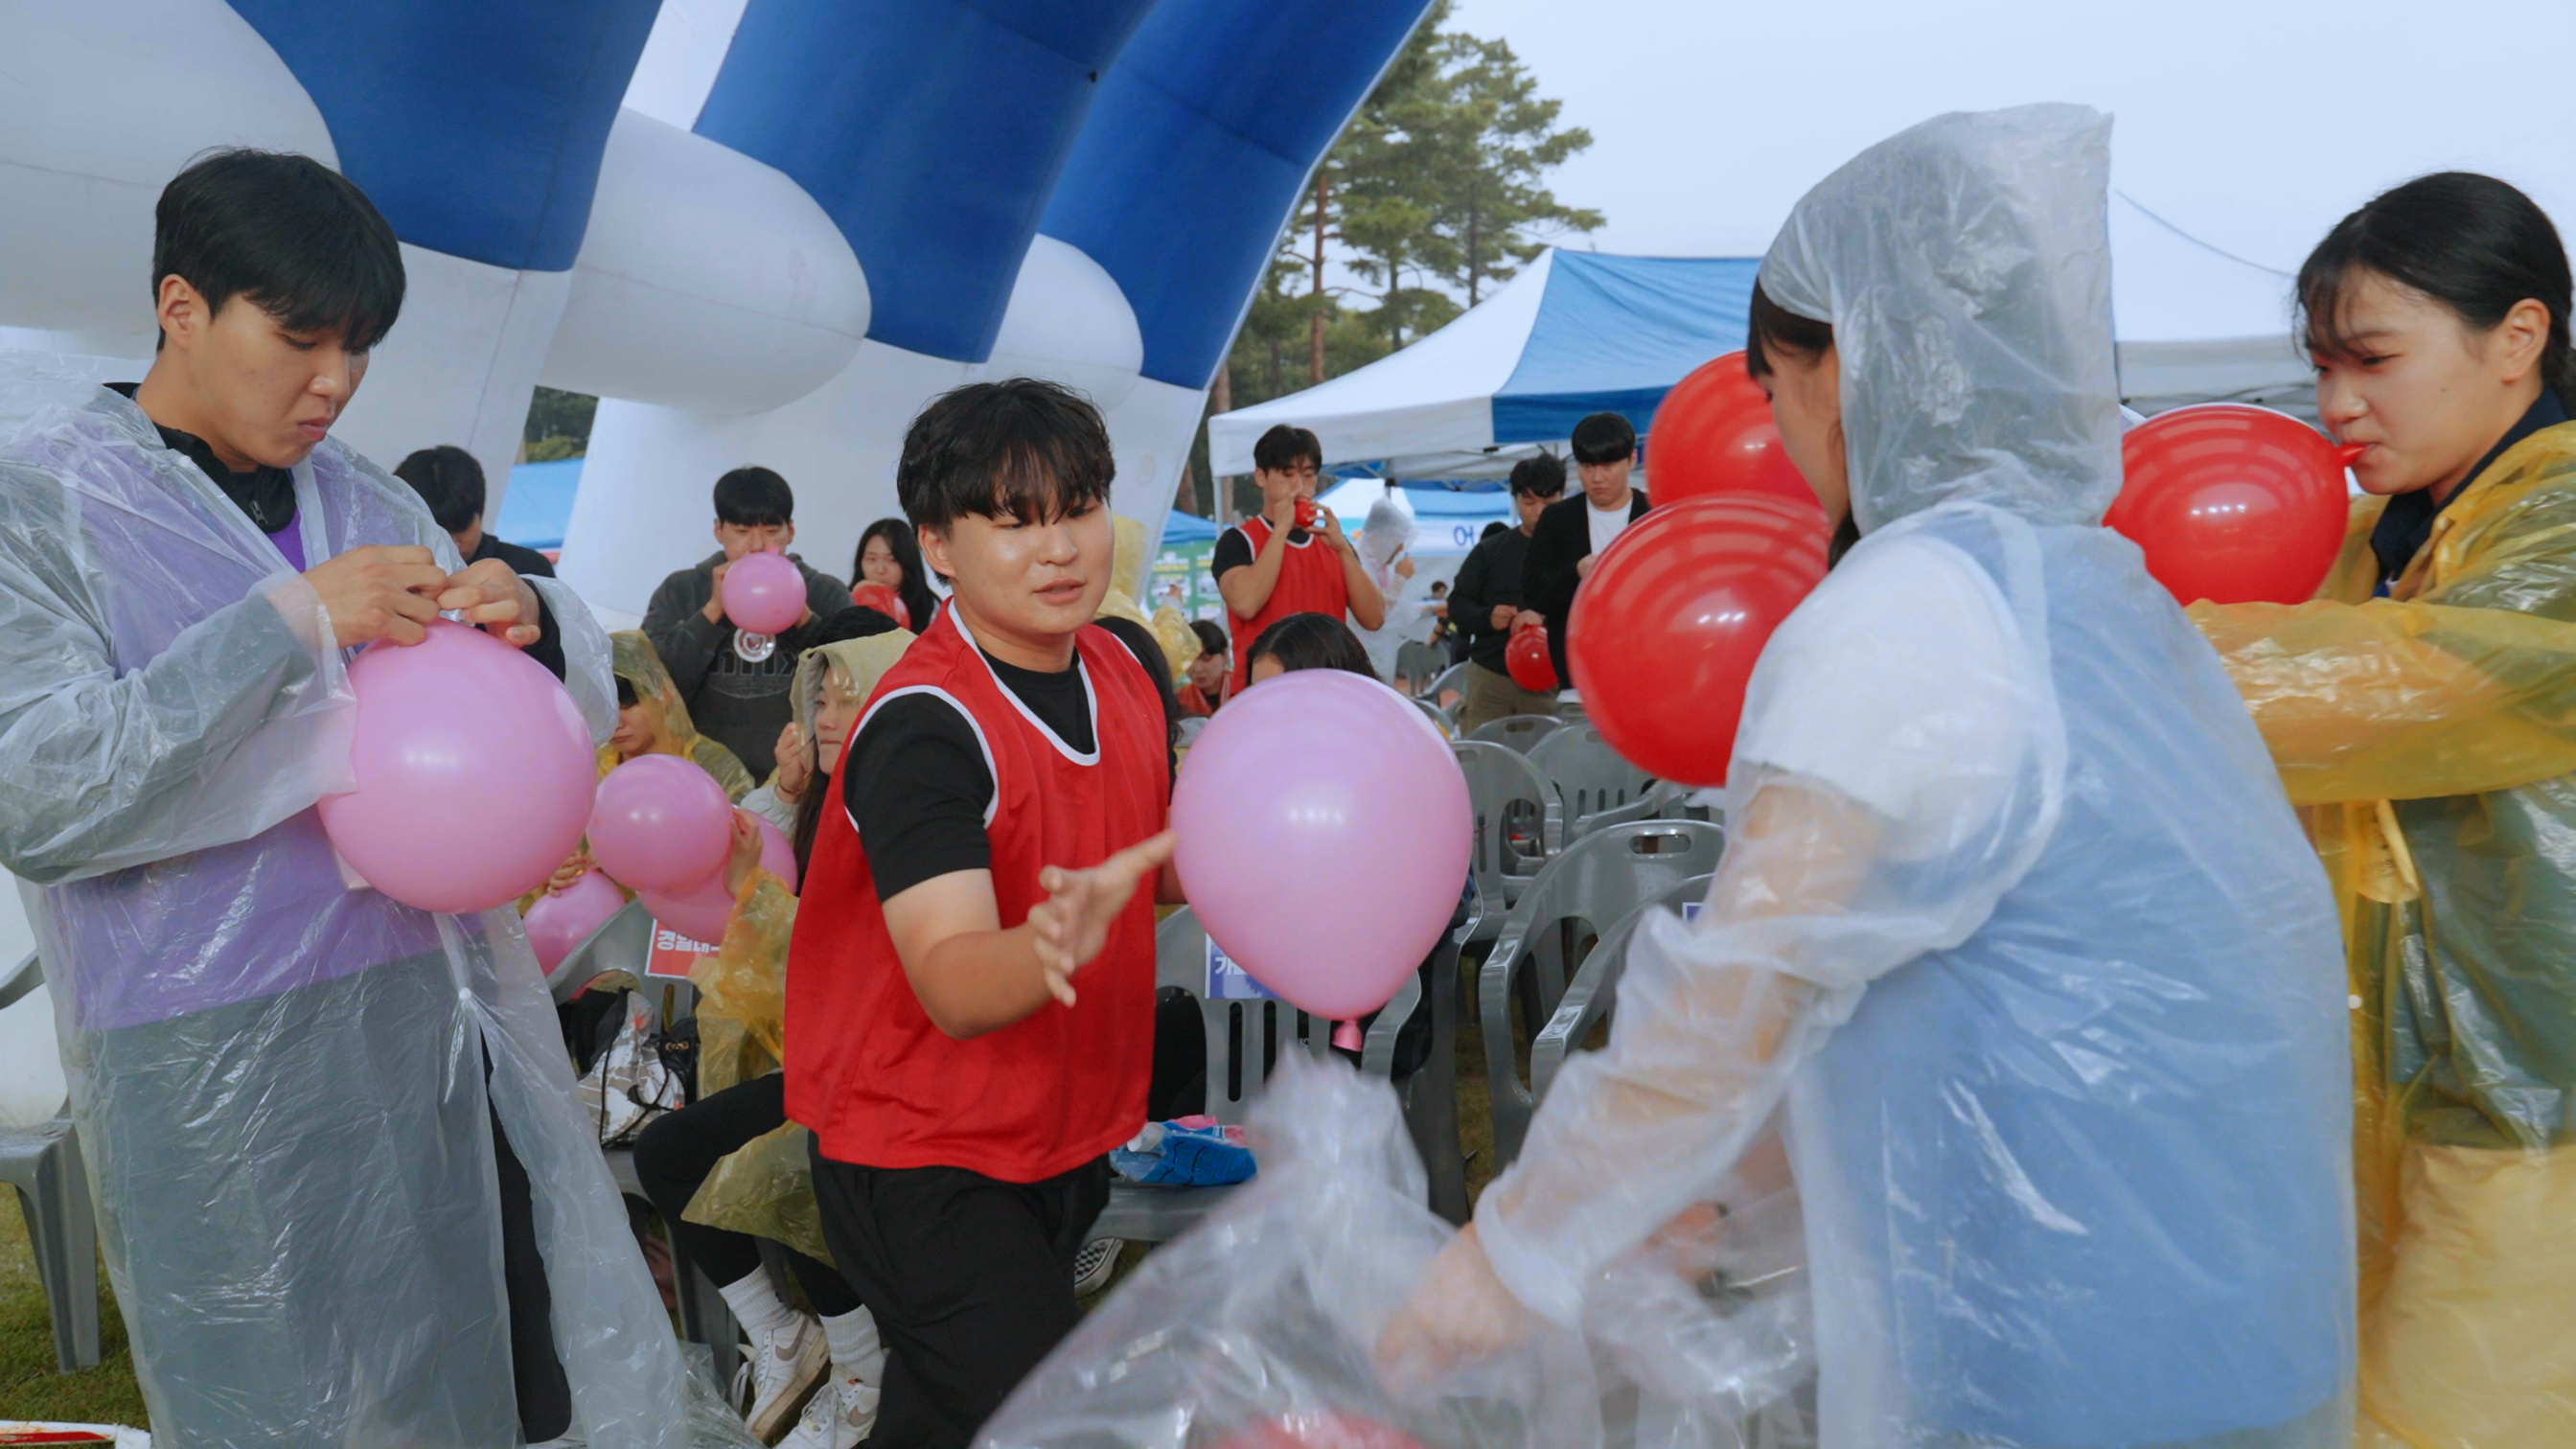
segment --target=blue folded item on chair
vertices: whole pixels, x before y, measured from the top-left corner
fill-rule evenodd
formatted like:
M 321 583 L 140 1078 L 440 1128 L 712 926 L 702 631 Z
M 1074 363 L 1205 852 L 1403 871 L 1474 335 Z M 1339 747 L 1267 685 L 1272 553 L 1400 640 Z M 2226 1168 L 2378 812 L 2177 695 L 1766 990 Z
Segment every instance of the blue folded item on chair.
M 1202 1186 L 1238 1184 L 1255 1176 L 1256 1164 L 1241 1127 L 1220 1125 L 1203 1116 L 1149 1124 L 1129 1144 L 1110 1153 L 1112 1169 L 1124 1180 L 1151 1185 Z

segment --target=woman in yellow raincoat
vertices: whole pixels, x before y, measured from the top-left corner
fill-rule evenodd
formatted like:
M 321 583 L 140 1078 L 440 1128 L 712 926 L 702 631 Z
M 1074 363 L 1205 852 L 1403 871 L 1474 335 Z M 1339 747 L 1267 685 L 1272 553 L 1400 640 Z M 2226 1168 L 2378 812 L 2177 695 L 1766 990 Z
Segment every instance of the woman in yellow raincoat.
M 739 802 L 755 785 L 747 769 L 729 748 L 698 733 L 659 655 L 644 632 L 631 630 L 612 633 L 612 667 L 618 684 L 620 713 L 617 728 L 599 754 L 602 777 L 619 764 L 645 754 L 666 754 L 693 760 L 713 776 L 731 801 Z
M 2302 267 L 2298 288 L 2324 425 L 2343 443 L 2364 445 L 2346 550 L 2314 603 L 2196 607 L 2191 611 L 2238 683 L 2336 884 L 2350 954 L 2361 1260 L 2361 1445 L 2480 1449 L 2576 1445 L 2576 828 L 2576 427 L 2568 424 L 2570 264 L 2551 221 L 2522 193 L 2489 177 L 2444 172 L 2399 186 L 2343 219 Z
M 836 1271 L 819 1258 L 819 1228 L 789 1262 L 818 1317 L 791 1308 L 760 1269 L 757 1247 L 747 1233 L 709 1224 L 689 1209 L 720 1162 L 755 1140 L 770 1145 L 735 1176 L 773 1160 L 805 1165 L 801 1129 L 788 1128 L 778 1070 L 784 971 L 798 901 L 787 883 L 758 867 L 761 833 L 739 811 L 727 880 L 735 895 L 733 914 L 718 950 L 694 964 L 701 1046 L 697 1100 L 647 1126 L 635 1145 L 635 1172 L 682 1252 L 714 1282 L 752 1339 L 752 1431 L 768 1443 L 802 1408 L 809 1422 L 790 1443 L 835 1444 L 872 1423 L 882 1358 L 871 1317 Z M 915 637 L 868 610 L 848 613 L 885 625 L 881 632 L 818 644 L 801 657 L 792 687 L 795 722 L 810 754 L 802 763 L 811 784 L 800 793 L 797 853 L 801 865 L 823 807 L 839 798 L 831 780 L 845 742 L 877 680 Z M 778 1224 L 815 1216 L 809 1189 L 783 1175 L 718 1194 L 728 1225 L 743 1221 L 783 1240 L 803 1238 Z

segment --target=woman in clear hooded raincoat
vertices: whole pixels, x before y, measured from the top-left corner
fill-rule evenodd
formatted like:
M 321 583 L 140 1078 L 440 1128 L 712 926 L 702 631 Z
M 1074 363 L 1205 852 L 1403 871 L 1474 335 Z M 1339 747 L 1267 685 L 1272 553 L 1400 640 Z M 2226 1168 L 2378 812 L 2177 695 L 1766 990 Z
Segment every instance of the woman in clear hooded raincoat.
M 2352 1318 L 2347 1065 L 2330 895 L 2224 672 L 2128 543 L 2096 525 L 2121 482 L 2105 228 L 2109 121 L 2077 107 L 1936 118 L 1866 151 L 1803 198 L 1762 264 L 1754 330 L 1791 458 L 1860 540 L 1769 642 L 1750 684 L 1727 787 L 1730 845 L 1699 921 L 1650 920 L 1630 951 L 1608 1048 L 1570 1061 L 1536 1115 L 1526 1146 L 1380 1344 L 1389 1363 L 1470 1355 L 1541 1319 L 1574 1324 L 1611 1264 L 1720 1187 L 1780 1104 L 1812 1274 L 1820 1442 L 1828 1449 L 2186 1446 L 2339 1449 L 2349 1437 Z
M 2368 444 L 2353 466 L 2360 487 L 2344 554 L 2314 603 L 2193 607 L 2192 616 L 2219 649 L 2326 861 L 2346 929 L 2353 1042 L 2362 1324 L 2360 1395 L 2364 1445 L 2525 1449 L 2576 1443 L 2576 1258 L 2567 1230 L 2576 1215 L 2576 772 L 2576 432 L 2564 404 L 2576 391 L 2569 341 L 2570 262 L 2550 219 L 2520 191 L 2485 176 L 2444 172 L 2398 186 L 2341 221 L 2304 264 L 2298 283 L 2323 423 L 2343 442 Z

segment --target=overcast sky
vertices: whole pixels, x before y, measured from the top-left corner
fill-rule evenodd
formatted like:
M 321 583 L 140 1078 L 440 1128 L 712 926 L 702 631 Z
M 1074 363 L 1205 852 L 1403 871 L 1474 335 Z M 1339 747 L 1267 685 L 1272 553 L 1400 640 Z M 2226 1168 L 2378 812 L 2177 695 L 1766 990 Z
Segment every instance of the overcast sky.
M 1796 198 L 1857 149 L 1935 113 L 2045 101 L 2083 102 L 2114 113 L 2114 187 L 2217 248 L 2287 272 L 2337 218 L 2383 187 L 2430 169 L 2473 168 L 2514 181 L 2576 234 L 2576 136 L 2566 101 L 2576 43 L 2576 0 L 2129 0 L 1564 0 L 1459 0 L 1451 25 L 1506 39 L 1596 144 L 1556 173 L 1559 198 L 1606 212 L 1607 227 L 1568 244 L 1630 254 L 1759 255 Z

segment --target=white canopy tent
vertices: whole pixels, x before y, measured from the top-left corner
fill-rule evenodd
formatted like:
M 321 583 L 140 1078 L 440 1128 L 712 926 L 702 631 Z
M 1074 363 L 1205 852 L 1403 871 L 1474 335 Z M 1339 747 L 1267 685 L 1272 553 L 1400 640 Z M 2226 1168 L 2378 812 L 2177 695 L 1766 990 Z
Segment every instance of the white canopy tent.
M 1404 350 L 1319 386 L 1210 419 L 1211 461 L 1219 475 L 1249 472 L 1253 444 L 1270 426 L 1289 422 L 1317 432 L 1327 465 L 1364 461 L 1398 478 L 1495 478 L 1540 447 L 1561 444 L 1579 413 L 1606 407 L 1624 412 L 1646 434 L 1661 393 L 1700 362 L 1740 346 L 1755 260 L 1627 258 L 1550 250 L 1489 300 Z M 2125 193 L 2114 193 L 2109 212 L 2120 373 L 2125 402 L 2146 415 L 2191 402 L 2236 399 L 2312 415 L 2311 372 L 2290 341 L 2290 276 L 2218 251 L 2173 227 Z

